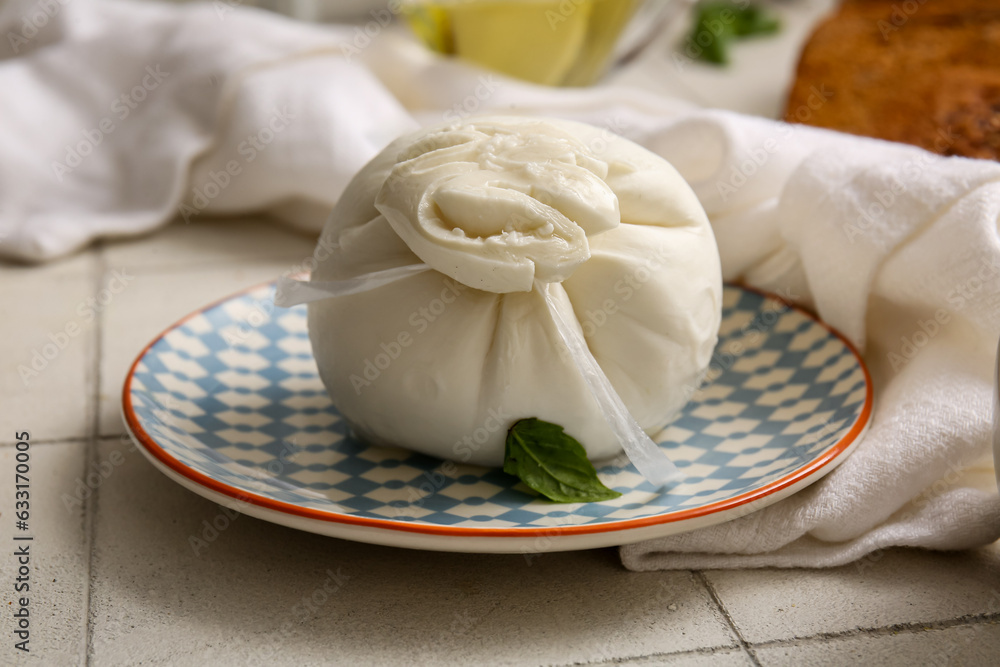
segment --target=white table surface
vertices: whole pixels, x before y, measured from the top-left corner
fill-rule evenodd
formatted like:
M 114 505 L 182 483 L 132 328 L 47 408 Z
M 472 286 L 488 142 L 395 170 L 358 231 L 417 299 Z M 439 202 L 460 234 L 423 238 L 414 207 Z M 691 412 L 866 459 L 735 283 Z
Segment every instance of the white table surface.
M 223 522 L 220 508 L 171 482 L 142 458 L 123 434 L 118 397 L 127 366 L 143 345 L 178 317 L 221 296 L 282 273 L 311 255 L 313 242 L 261 219 L 199 220 L 139 240 L 103 243 L 74 257 L 40 267 L 0 266 L 2 369 L 0 385 L 0 545 L 13 545 L 15 431 L 31 433 L 31 652 L 15 651 L 11 613 L 0 613 L 0 664 L 113 665 L 509 664 L 514 665 L 626 664 L 645 665 L 991 665 L 1000 662 L 1000 544 L 963 554 L 894 549 L 851 565 L 827 570 L 696 571 L 635 573 L 624 570 L 613 549 L 543 555 L 538 557 L 443 554 L 370 546 L 299 532 L 243 516 Z M 748 44 L 730 73 L 684 69 L 660 84 L 706 103 L 776 116 L 801 38 L 823 2 L 796 6 L 783 45 Z M 80 329 L 37 376 L 24 383 L 16 370 L 69 323 Z M 17 566 L 10 547 L 0 559 L 3 608 L 10 609 Z M 755 86 L 743 78 L 773 58 L 778 74 Z M 213 521 L 226 526 L 202 549 L 191 547 Z

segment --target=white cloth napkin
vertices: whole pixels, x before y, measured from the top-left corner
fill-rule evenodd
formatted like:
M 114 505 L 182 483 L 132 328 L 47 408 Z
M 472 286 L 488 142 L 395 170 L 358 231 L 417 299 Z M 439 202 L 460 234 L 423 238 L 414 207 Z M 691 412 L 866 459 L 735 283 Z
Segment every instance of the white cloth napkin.
M 145 233 L 177 216 L 195 225 L 200 215 L 266 211 L 303 230 L 317 231 L 354 171 L 397 135 L 422 124 L 484 112 L 543 114 L 585 121 L 634 139 L 671 160 L 695 188 L 716 229 L 725 276 L 781 293 L 809 306 L 863 349 L 877 388 L 873 426 L 852 455 L 828 477 L 784 501 L 725 524 L 621 548 L 623 563 L 633 569 L 833 565 L 869 557 L 894 544 L 963 550 L 1000 538 L 1000 507 L 989 457 L 993 349 L 1000 330 L 1000 164 L 934 157 L 917 149 L 726 113 L 699 111 L 686 102 L 623 86 L 564 91 L 535 87 L 433 57 L 375 22 L 366 34 L 353 28 L 307 26 L 222 2 L 179 8 L 143 3 L 74 1 L 39 19 L 38 5 L 26 0 L 0 6 L 0 90 L 8 91 L 0 105 L 0 256 L 33 262 L 70 253 L 99 237 Z M 654 55 L 637 65 L 653 76 L 664 63 Z
M 742 278 L 758 287 L 786 294 L 811 307 L 863 349 L 876 388 L 872 426 L 852 455 L 824 479 L 783 501 L 728 523 L 621 548 L 622 560 L 630 569 L 831 566 L 866 558 L 861 564 L 879 559 L 883 548 L 900 545 L 959 550 L 989 543 L 1000 537 L 1000 506 L 990 454 L 994 356 L 1000 327 L 1000 165 L 989 162 L 940 158 L 915 148 L 711 111 L 676 124 L 650 139 L 649 145 L 674 162 L 690 180 L 714 223 L 726 279 Z
M 300 229 L 317 233 L 352 175 L 392 139 L 425 123 L 489 108 L 560 112 L 592 119 L 605 115 L 612 130 L 644 124 L 691 106 L 629 89 L 620 91 L 620 105 L 608 105 L 606 96 L 586 91 L 561 95 L 460 66 L 446 65 L 418 72 L 430 56 L 374 19 L 360 27 L 314 26 L 221 0 L 179 7 L 148 2 L 11 0 L 0 8 L 0 85 L 0 161 L 0 258 L 40 262 L 70 253 L 101 237 L 144 234 L 178 217 L 191 224 L 201 215 L 224 215 L 263 210 Z
M 340 47 L 351 39 L 352 30 L 300 24 L 262 11 L 235 7 L 239 2 L 215 2 L 182 7 L 146 2 L 39 2 L 18 0 L 0 5 L 0 86 L 4 96 L 0 104 L 0 256 L 30 261 L 46 260 L 72 252 L 99 237 L 142 234 L 168 222 L 179 213 L 190 223 L 203 213 L 224 214 L 271 208 L 290 209 L 289 221 L 316 231 L 352 174 L 391 139 L 416 125 L 399 103 L 356 59 L 346 60 Z

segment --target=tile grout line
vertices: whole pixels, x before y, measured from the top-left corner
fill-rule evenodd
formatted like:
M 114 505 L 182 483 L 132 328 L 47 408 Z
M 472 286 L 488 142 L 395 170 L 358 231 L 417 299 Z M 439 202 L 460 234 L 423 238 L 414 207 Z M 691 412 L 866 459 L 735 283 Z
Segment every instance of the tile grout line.
M 77 444 L 86 444 L 90 439 L 90 435 L 85 436 L 49 439 L 42 439 L 36 440 L 32 439 L 31 446 L 40 445 L 54 445 Z M 16 441 L 5 441 L 0 443 L 0 448 L 7 448 L 16 446 Z
M 754 667 L 761 667 L 760 663 L 751 646 L 744 637 L 742 633 L 726 608 L 717 592 L 701 570 L 692 570 L 690 575 L 704 586 L 725 620 L 732 630 L 743 652 L 747 656 Z
M 991 613 L 975 614 L 951 619 L 927 622 L 911 622 L 868 628 L 857 628 L 835 632 L 823 632 L 784 639 L 777 639 L 751 644 L 755 648 L 766 648 L 804 643 L 820 643 L 835 639 L 863 636 L 879 637 L 899 633 L 911 634 L 931 630 L 943 630 L 961 626 L 971 627 L 990 622 L 1000 622 L 1000 611 Z
M 817 643 L 823 643 L 830 640 L 860 636 L 882 637 L 897 633 L 913 634 L 930 630 L 942 630 L 958 627 L 973 627 L 977 625 L 992 622 L 1000 622 L 1000 612 L 964 616 L 952 619 L 928 622 L 912 622 L 867 628 L 857 628 L 838 632 L 822 633 L 751 643 L 747 642 L 746 649 L 768 648 L 784 646 Z M 723 651 L 745 648 L 739 645 L 718 645 L 687 650 L 659 652 L 600 662 L 586 662 L 558 663 L 559 667 L 599 667 L 606 665 L 624 663 L 631 661 L 662 657 L 674 657 L 690 655 L 712 655 Z
M 804 643 L 821 643 L 830 639 L 847 638 L 860 635 L 883 636 L 898 632 L 913 633 L 920 631 L 946 629 L 965 626 L 972 627 L 981 623 L 1000 621 L 1000 612 L 970 615 L 953 619 L 922 623 L 914 622 L 867 628 L 860 628 L 832 633 L 819 633 L 786 639 L 769 640 L 764 642 L 754 643 L 747 642 L 746 648 L 767 648 Z M 552 667 L 599 667 L 616 664 L 627 664 L 631 661 L 644 660 L 663 657 L 674 657 L 700 655 L 713 655 L 723 651 L 745 648 L 739 645 L 718 645 L 678 651 L 657 652 L 638 656 L 630 656 L 602 662 L 582 661 L 567 663 L 552 663 Z M 697 579 L 701 572 L 692 571 L 692 575 Z M 712 599 L 724 610 L 714 594 Z M 703 581 L 710 592 L 714 592 L 710 585 Z
M 89 434 L 84 436 L 34 440 L 31 441 L 32 446 L 41 445 L 87 444 L 93 439 L 104 440 L 120 438 L 128 434 L 124 431 L 116 433 L 98 433 L 94 435 Z M 16 445 L 16 441 L 0 441 L 0 448 L 13 447 Z M 88 425 L 87 430 L 92 430 Z M 87 397 L 88 402 L 90 397 Z
M 672 658 L 676 657 L 702 655 L 706 656 L 715 655 L 724 651 L 742 650 L 740 646 L 736 644 L 730 645 L 720 645 L 675 651 L 666 651 L 634 656 L 627 656 L 599 662 L 583 661 L 568 663 L 550 663 L 542 667 L 603 667 L 607 665 L 623 665 L 636 664 L 642 666 L 637 661 L 668 657 Z
M 83 475 L 86 480 L 87 470 L 97 461 L 100 424 L 101 369 L 103 350 L 102 339 L 103 335 L 104 313 L 103 309 L 98 311 L 95 320 L 90 373 L 90 378 L 93 383 L 89 397 L 90 409 Z M 82 666 L 87 667 L 91 664 L 92 635 L 91 608 L 93 583 L 92 579 L 95 541 L 94 531 L 98 489 L 93 489 L 85 502 L 85 542 L 84 546 L 87 560 L 84 613 L 84 630 L 82 640 Z M 104 243 L 99 240 L 95 247 L 96 259 L 96 278 L 94 282 L 94 296 L 100 295 L 106 272 L 106 264 L 103 252 Z

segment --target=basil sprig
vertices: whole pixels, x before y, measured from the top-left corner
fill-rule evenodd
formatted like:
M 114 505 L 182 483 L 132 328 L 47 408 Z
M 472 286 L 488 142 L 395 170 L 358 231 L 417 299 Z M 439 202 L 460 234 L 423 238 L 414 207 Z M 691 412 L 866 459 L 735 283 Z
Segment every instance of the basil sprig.
M 620 497 L 621 493 L 608 488 L 598 479 L 596 470 L 587 458 L 585 449 L 577 440 L 565 433 L 562 426 L 533 418 L 519 420 L 508 430 L 503 471 L 519 478 L 526 485 L 551 500 L 562 503 L 594 502 Z
M 780 21 L 767 10 L 743 0 L 738 3 L 731 0 L 707 0 L 696 6 L 694 24 L 687 40 L 687 47 L 693 51 L 687 53 L 698 59 L 722 66 L 728 63 L 728 46 L 732 41 L 756 35 L 765 35 L 777 32 L 780 27 Z

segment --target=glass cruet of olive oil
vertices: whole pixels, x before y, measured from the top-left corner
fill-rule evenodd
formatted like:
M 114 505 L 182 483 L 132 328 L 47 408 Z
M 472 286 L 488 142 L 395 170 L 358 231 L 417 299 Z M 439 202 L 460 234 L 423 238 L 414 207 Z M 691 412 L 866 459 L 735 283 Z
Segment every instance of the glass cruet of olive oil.
M 414 32 L 429 48 L 440 53 L 454 55 L 493 70 L 539 84 L 569 86 L 589 86 L 605 72 L 619 37 L 643 0 L 406 0 L 402 8 Z

